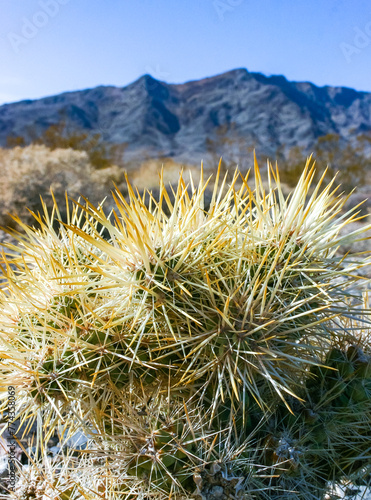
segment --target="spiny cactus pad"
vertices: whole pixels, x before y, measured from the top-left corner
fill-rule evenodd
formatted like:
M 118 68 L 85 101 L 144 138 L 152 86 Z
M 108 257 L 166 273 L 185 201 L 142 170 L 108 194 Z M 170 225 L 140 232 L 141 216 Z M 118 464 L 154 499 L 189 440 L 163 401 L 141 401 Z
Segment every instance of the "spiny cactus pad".
M 277 170 L 269 166 L 265 183 L 255 163 L 253 184 L 236 170 L 230 183 L 217 172 L 209 208 L 203 205 L 210 180 L 191 186 L 191 195 L 181 175 L 176 191 L 166 189 L 161 176 L 158 200 L 150 192 L 139 196 L 128 182 L 128 201 L 118 190 L 114 194 L 116 209 L 110 214 L 88 202 L 75 202 L 63 223 L 57 206 L 35 217 L 35 228 L 17 221 L 23 232 L 11 234 L 18 241 L 3 253 L 4 278 L 0 311 L 0 348 L 3 408 L 6 414 L 6 386 L 16 386 L 18 416 L 26 423 L 37 419 L 40 453 L 32 459 L 48 495 L 63 498 L 111 499 L 158 498 L 208 499 L 217 498 L 323 498 L 329 484 L 366 473 L 371 445 L 371 351 L 368 332 L 368 305 L 363 305 L 362 290 L 367 280 L 357 271 L 370 264 L 366 255 L 338 257 L 338 247 L 363 238 L 368 226 L 342 236 L 341 229 L 357 219 L 357 207 L 344 213 L 345 198 L 338 195 L 333 183 L 312 185 L 315 171 L 309 159 L 296 188 L 288 197 L 284 194 Z M 63 444 L 78 430 L 88 437 L 88 446 L 79 456 L 59 454 L 51 466 L 45 456 L 48 439 L 57 431 Z M 23 494 L 20 480 L 18 498 Z

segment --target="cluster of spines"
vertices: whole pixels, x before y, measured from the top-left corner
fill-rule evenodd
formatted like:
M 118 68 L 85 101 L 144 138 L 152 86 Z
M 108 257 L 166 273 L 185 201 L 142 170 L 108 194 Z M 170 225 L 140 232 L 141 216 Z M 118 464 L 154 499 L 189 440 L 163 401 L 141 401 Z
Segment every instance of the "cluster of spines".
M 310 192 L 314 171 L 308 164 L 291 199 L 283 196 L 277 171 L 269 170 L 269 188 L 266 194 L 257 165 L 255 169 L 255 190 L 250 189 L 247 176 L 241 178 L 241 187 L 237 189 L 237 173 L 227 189 L 225 178 L 218 194 L 218 173 L 209 210 L 204 211 L 203 196 L 207 184 L 202 181 L 190 198 L 182 178 L 172 201 L 162 183 L 159 202 L 150 196 L 149 206 L 129 187 L 130 203 L 117 192 L 114 224 L 101 208 L 76 203 L 72 216 L 55 231 L 56 206 L 51 216 L 35 217 L 42 228 L 38 231 L 24 226 L 26 236 L 17 236 L 21 244 L 10 249 L 21 251 L 21 257 L 7 258 L 8 289 L 5 293 L 2 308 L 4 373 L 18 372 L 19 388 L 25 393 L 24 418 L 34 413 L 34 405 L 57 412 L 48 421 L 57 422 L 60 415 L 66 428 L 77 413 L 97 426 L 98 431 L 112 444 L 124 415 L 114 416 L 118 396 L 131 393 L 134 381 L 149 389 L 154 384 L 165 381 L 167 401 L 199 411 L 202 427 L 181 445 L 178 428 L 190 426 L 187 408 L 175 432 L 161 425 L 135 437 L 123 432 L 126 474 L 142 478 L 163 494 L 192 489 L 195 468 L 207 469 L 213 461 L 223 461 L 223 450 L 208 438 L 228 428 L 228 447 L 235 450 L 236 469 L 250 471 L 252 462 L 260 459 L 263 466 L 276 470 L 277 462 L 272 456 L 290 455 L 293 441 L 302 443 L 307 426 L 304 419 L 313 410 L 299 406 L 312 401 L 311 384 L 316 395 L 340 390 L 332 399 L 336 409 L 346 394 L 352 406 L 363 403 L 369 416 L 367 374 L 362 356 L 356 355 L 353 379 L 341 380 L 347 361 L 339 368 L 330 367 L 336 352 L 333 343 L 349 341 L 353 334 L 343 327 L 343 318 L 358 312 L 347 303 L 347 288 L 358 279 L 351 272 L 364 264 L 348 264 L 334 255 L 335 248 L 346 240 L 358 239 L 359 231 L 345 237 L 337 236 L 342 226 L 357 219 L 354 210 L 336 220 L 344 202 L 332 192 L 331 184 L 320 191 L 321 182 Z M 270 438 L 271 410 L 278 408 L 285 426 L 285 438 Z M 307 454 L 304 461 L 308 483 L 323 476 L 323 470 Z M 339 463 L 331 474 L 347 473 L 346 467 Z M 291 418 L 294 413 L 299 426 L 296 430 Z M 103 238 L 102 228 L 109 234 L 109 240 Z M 279 442 L 279 451 L 268 451 Z M 362 445 L 370 438 L 364 434 Z

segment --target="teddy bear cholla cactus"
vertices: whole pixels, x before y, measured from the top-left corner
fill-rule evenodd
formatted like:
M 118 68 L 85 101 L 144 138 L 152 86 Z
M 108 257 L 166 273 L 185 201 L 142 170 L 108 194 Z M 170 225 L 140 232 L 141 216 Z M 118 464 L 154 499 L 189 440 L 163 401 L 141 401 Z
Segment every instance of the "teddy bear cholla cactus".
M 217 176 L 210 205 L 205 211 L 204 194 L 208 183 L 202 178 L 190 197 L 182 177 L 171 197 L 160 180 L 160 199 L 156 200 L 148 193 L 141 198 L 128 183 L 129 201 L 116 191 L 116 212 L 107 217 L 102 207 L 76 203 L 66 223 L 60 223 L 56 204 L 51 215 L 36 216 L 40 229 L 23 226 L 24 234 L 15 235 L 18 241 L 4 257 L 7 281 L 0 312 L 3 380 L 18 387 L 18 413 L 26 419 L 43 415 L 45 437 L 61 426 L 66 439 L 79 428 L 91 437 L 90 450 L 111 464 L 121 456 L 122 477 L 138 481 L 147 499 L 212 494 L 210 484 L 225 491 L 233 483 L 227 495 L 270 498 L 286 484 L 297 485 L 298 497 L 307 498 L 312 487 L 325 489 L 326 481 L 348 474 L 343 464 L 324 473 L 322 463 L 295 452 L 295 470 L 311 472 L 295 474 L 292 467 L 280 467 L 294 441 L 308 447 L 305 407 L 311 399 L 311 382 L 323 391 L 322 373 L 330 351 L 355 343 L 355 334 L 346 322 L 358 315 L 357 305 L 349 302 L 350 289 L 363 279 L 354 272 L 367 264 L 336 257 L 336 249 L 343 243 L 360 239 L 367 228 L 339 237 L 340 228 L 358 219 L 356 208 L 342 215 L 345 200 L 336 194 L 333 182 L 324 188 L 321 182 L 311 189 L 314 171 L 308 162 L 296 188 L 288 198 L 283 195 L 277 170 L 269 168 L 266 192 L 256 163 L 254 186 L 236 172 L 229 186 Z M 362 436 L 362 451 L 371 438 L 365 429 L 371 420 L 370 408 L 366 406 Z M 281 412 L 284 429 L 272 421 L 272 412 Z M 364 462 L 353 460 L 351 473 L 362 469 Z M 145 408 L 132 396 L 141 388 Z M 361 346 L 369 356 L 367 340 Z M 348 446 L 357 450 L 358 440 Z M 295 429 L 292 418 L 301 422 Z

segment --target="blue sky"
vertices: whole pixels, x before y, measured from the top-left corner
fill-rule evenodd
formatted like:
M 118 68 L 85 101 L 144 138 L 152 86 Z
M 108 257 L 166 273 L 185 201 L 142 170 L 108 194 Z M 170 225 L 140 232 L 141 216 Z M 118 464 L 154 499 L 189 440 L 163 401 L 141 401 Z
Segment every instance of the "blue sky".
M 177 83 L 214 75 L 235 68 L 242 67 L 267 74 L 284 74 L 289 80 L 310 81 L 318 85 L 336 85 L 371 91 L 371 3 L 360 0 L 259 0 L 1 0 L 0 7 L 0 103 L 55 94 L 65 91 L 94 87 L 101 84 L 123 86 L 147 72 L 156 78 Z

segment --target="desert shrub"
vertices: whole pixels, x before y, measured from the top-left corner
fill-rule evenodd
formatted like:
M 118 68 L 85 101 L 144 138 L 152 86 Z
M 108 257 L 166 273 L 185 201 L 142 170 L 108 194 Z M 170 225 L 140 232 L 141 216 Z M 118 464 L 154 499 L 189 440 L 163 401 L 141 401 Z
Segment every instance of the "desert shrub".
M 370 140 L 370 134 L 362 134 L 357 136 L 351 141 L 346 142 L 341 140 L 341 137 L 337 134 L 329 134 L 319 137 L 313 147 L 313 159 L 320 159 L 321 163 L 327 167 L 325 175 L 325 182 L 330 182 L 333 177 L 337 174 L 337 182 L 348 192 L 357 187 L 361 187 L 370 183 L 370 178 L 369 173 L 371 165 L 370 150 L 369 146 Z M 296 185 L 303 171 L 303 166 L 308 155 L 304 147 L 296 146 L 289 150 L 287 154 L 283 158 L 283 153 L 279 151 L 277 153 L 281 167 L 281 175 L 282 181 L 292 187 Z M 315 180 L 318 181 L 321 174 L 319 169 L 315 175 Z
M 205 141 L 206 150 L 209 157 L 210 163 L 213 167 L 218 164 L 220 157 L 221 159 L 220 169 L 223 174 L 234 170 L 237 166 L 242 171 L 246 171 L 250 165 L 249 165 L 256 141 L 254 134 L 248 134 L 243 136 L 237 132 L 237 127 L 235 122 L 228 124 L 223 124 L 216 127 L 215 138 L 207 137 Z
M 127 143 L 119 144 L 114 144 L 105 142 L 100 133 L 91 134 L 87 132 L 76 129 L 71 129 L 64 119 L 59 122 L 51 125 L 41 134 L 37 136 L 31 128 L 28 133 L 32 138 L 31 143 L 46 146 L 52 150 L 59 149 L 73 149 L 79 151 L 84 151 L 88 156 L 90 164 L 97 169 L 105 168 L 115 164 L 122 166 L 123 156 Z M 16 136 L 10 135 L 7 139 L 7 147 L 12 148 L 17 146 L 22 147 L 26 146 L 29 142 L 22 136 Z
M 48 207 L 53 207 L 53 202 L 51 190 L 55 192 L 56 201 L 63 206 L 66 190 L 72 198 L 78 198 L 81 193 L 94 203 L 98 203 L 108 194 L 113 186 L 113 182 L 121 183 L 125 173 L 117 167 L 113 166 L 97 171 L 92 167 L 86 152 L 69 149 L 56 149 L 52 150 L 45 146 L 39 145 L 33 145 L 22 148 L 18 147 L 11 149 L 0 149 L 0 168 L 2 175 L 0 179 L 0 225 L 5 226 L 14 226 L 15 222 L 8 214 L 17 215 L 27 222 L 33 220 L 28 208 L 36 213 L 43 210 L 41 196 Z M 63 216 L 64 220 L 66 216 L 64 212 Z

